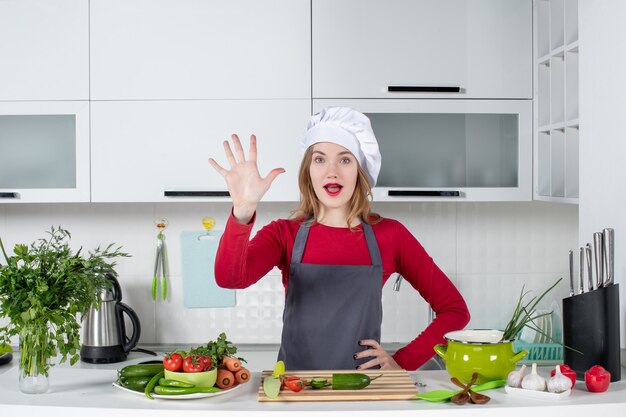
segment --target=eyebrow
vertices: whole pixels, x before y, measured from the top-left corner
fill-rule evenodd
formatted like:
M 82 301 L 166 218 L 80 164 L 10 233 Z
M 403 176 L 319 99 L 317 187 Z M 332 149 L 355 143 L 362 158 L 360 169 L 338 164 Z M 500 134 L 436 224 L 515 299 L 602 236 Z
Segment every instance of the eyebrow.
M 351 152 L 347 151 L 343 151 L 337 154 L 338 156 L 347 155 L 352 155 Z M 315 154 L 317 153 L 322 155 L 325 156 L 327 155 L 323 152 L 318 150 L 315 150 L 311 153 Z

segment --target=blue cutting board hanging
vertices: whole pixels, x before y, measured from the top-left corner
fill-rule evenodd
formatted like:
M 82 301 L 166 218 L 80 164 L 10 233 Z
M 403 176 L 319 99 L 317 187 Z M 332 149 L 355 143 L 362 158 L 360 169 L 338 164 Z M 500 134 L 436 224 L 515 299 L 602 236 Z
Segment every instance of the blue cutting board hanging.
M 216 253 L 222 231 L 211 230 L 210 234 L 212 238 L 207 240 L 205 231 L 187 231 L 181 233 L 182 267 L 183 295 L 185 308 L 233 307 L 236 303 L 235 291 L 218 287 L 215 281 L 214 272 L 214 265 Z

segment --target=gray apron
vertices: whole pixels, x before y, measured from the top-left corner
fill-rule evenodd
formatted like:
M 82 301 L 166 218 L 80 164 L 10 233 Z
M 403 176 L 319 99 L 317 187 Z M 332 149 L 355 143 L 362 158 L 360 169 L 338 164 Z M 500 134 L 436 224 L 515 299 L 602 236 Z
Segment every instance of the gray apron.
M 373 358 L 355 360 L 353 356 L 356 352 L 367 349 L 367 346 L 359 346 L 358 341 L 364 339 L 373 339 L 379 342 L 382 322 L 382 285 L 383 269 L 380 253 L 371 225 L 362 222 L 363 229 L 370 255 L 372 265 L 345 265 L 305 264 L 301 263 L 311 223 L 310 219 L 300 226 L 295 240 L 290 267 L 290 273 L 284 310 L 282 338 L 278 359 L 284 361 L 287 369 L 292 370 L 321 369 L 353 369 Z

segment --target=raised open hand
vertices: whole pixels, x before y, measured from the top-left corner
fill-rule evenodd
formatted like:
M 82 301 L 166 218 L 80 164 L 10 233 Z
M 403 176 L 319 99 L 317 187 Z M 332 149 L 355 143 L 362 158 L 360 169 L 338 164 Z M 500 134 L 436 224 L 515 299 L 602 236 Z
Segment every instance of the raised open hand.
M 258 204 L 270 187 L 275 178 L 286 170 L 279 168 L 275 168 L 270 171 L 264 179 L 260 176 L 257 163 L 257 156 L 256 135 L 250 135 L 250 145 L 248 155 L 248 159 L 246 159 L 239 137 L 233 133 L 232 138 L 235 154 L 231 149 L 229 141 L 224 141 L 223 145 L 230 168 L 229 170 L 224 168 L 216 162 L 213 158 L 209 158 L 209 162 L 218 173 L 224 177 L 233 202 L 233 213 L 236 219 L 241 223 L 248 223 L 254 214 Z

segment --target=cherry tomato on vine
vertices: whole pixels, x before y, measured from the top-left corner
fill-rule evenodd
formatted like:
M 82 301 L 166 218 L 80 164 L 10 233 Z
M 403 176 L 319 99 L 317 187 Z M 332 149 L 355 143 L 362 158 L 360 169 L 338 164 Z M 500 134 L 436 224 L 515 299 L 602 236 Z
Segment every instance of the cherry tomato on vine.
M 163 360 L 163 365 L 166 370 L 174 372 L 178 372 L 181 370 L 183 363 L 183 359 L 182 354 L 174 352 L 175 353 L 170 353 L 165 356 Z
M 204 371 L 204 367 L 202 363 L 200 363 L 197 356 L 186 356 L 183 361 L 183 371 L 187 373 L 203 372 Z

